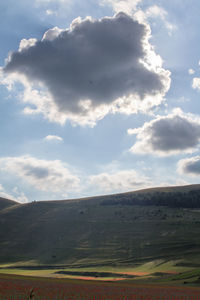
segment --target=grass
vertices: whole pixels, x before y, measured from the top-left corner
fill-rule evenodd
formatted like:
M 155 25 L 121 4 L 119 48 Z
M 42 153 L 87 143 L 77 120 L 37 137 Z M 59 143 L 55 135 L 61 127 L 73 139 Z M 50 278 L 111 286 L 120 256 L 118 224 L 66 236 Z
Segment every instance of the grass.
M 20 209 L 13 209 L 0 217 L 5 220 L 4 227 L 4 232 L 0 232 L 0 242 L 2 246 L 5 245 L 5 254 L 1 248 L 0 254 L 0 260 L 5 263 L 21 261 L 35 260 L 39 264 L 67 264 L 68 266 L 111 265 L 134 265 L 167 257 L 171 260 L 181 257 L 179 250 L 185 248 L 185 255 L 196 255 L 198 246 L 200 242 L 199 234 L 200 224 L 196 223 L 200 213 L 182 209 L 130 206 L 116 207 L 110 206 L 90 205 L 62 205 L 53 209 L 47 205 L 38 203 L 33 207 L 28 207 Z M 83 215 L 78 211 L 82 209 L 86 210 Z M 21 215 L 26 216 L 21 219 Z

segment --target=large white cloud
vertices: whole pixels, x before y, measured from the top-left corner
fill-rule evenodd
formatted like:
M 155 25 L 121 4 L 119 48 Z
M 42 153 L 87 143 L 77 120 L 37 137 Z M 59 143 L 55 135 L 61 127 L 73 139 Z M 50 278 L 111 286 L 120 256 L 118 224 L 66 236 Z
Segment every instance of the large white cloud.
M 146 177 L 139 174 L 134 170 L 120 170 L 122 171 L 110 172 L 104 172 L 96 175 L 90 176 L 90 185 L 97 187 L 102 193 L 113 192 L 125 192 L 129 190 L 133 190 L 143 188 L 141 187 L 146 187 L 150 184 L 150 180 Z
M 179 161 L 178 164 L 178 169 L 179 173 L 189 175 L 195 176 L 199 176 L 200 174 L 200 156 L 196 156 L 194 157 L 186 158 Z
M 142 127 L 128 130 L 128 134 L 136 134 L 137 139 L 135 143 L 130 150 L 133 153 L 150 153 L 163 156 L 168 155 L 177 154 L 183 152 L 190 153 L 195 151 L 200 141 L 200 121 L 199 117 L 189 114 L 184 114 L 180 109 L 176 109 L 172 114 L 165 116 L 157 116 L 154 120 L 145 123 Z
M 140 23 L 124 13 L 120 13 L 112 17 L 107 17 L 97 20 L 88 17 L 83 20 L 79 18 L 74 20 L 69 28 L 62 30 L 56 27 L 47 31 L 41 40 L 31 39 L 21 41 L 18 51 L 10 54 L 3 69 L 4 78 L 2 82 L 12 88 L 13 82 L 20 81 L 24 86 L 23 100 L 26 104 L 25 113 L 41 113 L 51 121 L 63 123 L 68 119 L 75 123 L 94 125 L 100 119 L 110 112 L 136 113 L 141 110 L 146 111 L 150 108 L 160 104 L 170 85 L 170 72 L 162 68 L 162 59 L 157 55 L 149 42 L 150 30 L 148 26 Z
M 68 167 L 58 160 L 48 161 L 50 160 L 43 160 L 32 157 L 27 155 L 28 156 L 12 157 L 6 157 L 0 158 L 0 169 L 14 174 L 26 180 L 29 184 L 33 185 L 36 189 L 47 192 L 50 191 L 55 193 L 57 192 L 61 193 L 71 191 L 75 188 L 79 187 L 79 182 L 80 182 L 79 178 L 70 171 Z

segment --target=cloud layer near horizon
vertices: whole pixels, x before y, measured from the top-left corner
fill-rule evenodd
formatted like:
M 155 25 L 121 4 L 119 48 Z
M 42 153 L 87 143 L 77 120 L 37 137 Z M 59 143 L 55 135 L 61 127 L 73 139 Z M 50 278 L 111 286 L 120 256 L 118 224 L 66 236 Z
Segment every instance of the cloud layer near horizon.
M 124 192 L 128 190 L 132 190 L 141 188 L 145 186 L 150 185 L 150 179 L 146 177 L 139 174 L 134 170 L 120 170 L 122 171 L 110 172 L 106 172 L 91 176 L 90 179 L 90 184 L 95 187 L 96 187 L 103 192 L 103 191 L 108 192 L 113 192 L 115 191 L 120 192 Z
M 62 30 L 56 27 L 48 30 L 41 40 L 31 39 L 23 39 L 20 44 L 19 50 L 10 54 L 2 73 L 7 76 L 3 81 L 6 85 L 20 80 L 24 87 L 23 101 L 29 104 L 25 109 L 25 113 L 41 113 L 51 121 L 63 123 L 68 119 L 75 123 L 83 125 L 88 124 L 92 126 L 109 112 L 121 112 L 129 114 L 147 110 L 152 107 L 160 104 L 170 85 L 170 72 L 162 69 L 162 60 L 154 51 L 148 40 L 150 36 L 149 26 L 140 23 L 124 13 L 120 13 L 112 17 L 107 17 L 97 20 L 88 17 L 83 20 L 79 17 L 73 21 L 70 27 Z
M 26 181 L 37 189 L 43 191 L 50 191 L 55 193 L 59 192 L 60 193 L 66 193 L 79 186 L 79 178 L 70 171 L 65 164 L 58 160 L 51 160 L 53 161 L 38 159 L 33 157 L 26 155 L 28 156 L 12 157 L 6 157 L 0 158 L 0 169 L 7 172 L 11 173 L 26 180 Z

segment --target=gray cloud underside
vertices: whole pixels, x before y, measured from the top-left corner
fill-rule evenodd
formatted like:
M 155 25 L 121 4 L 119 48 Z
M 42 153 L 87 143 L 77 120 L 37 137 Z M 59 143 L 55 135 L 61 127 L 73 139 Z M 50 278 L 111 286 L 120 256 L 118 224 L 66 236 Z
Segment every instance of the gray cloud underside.
M 132 152 L 138 152 L 140 151 L 144 153 L 153 152 L 158 152 L 161 154 L 167 154 L 179 152 L 192 149 L 198 145 L 200 141 L 200 124 L 199 120 L 192 120 L 188 115 L 180 114 L 174 114 L 167 116 L 162 117 L 158 117 L 154 120 L 144 124 L 144 126 L 135 130 L 130 130 L 129 133 L 137 133 L 137 140 L 135 144 L 131 149 Z
M 157 122 L 155 122 L 151 128 L 151 138 L 152 146 L 154 150 L 159 150 L 164 151 L 175 150 L 191 148 L 195 146 L 199 143 L 200 137 L 200 124 L 193 123 L 186 119 L 179 116 L 175 116 L 172 118 L 161 119 Z
M 106 17 L 99 20 L 93 20 L 89 18 L 82 20 L 75 20 L 69 29 L 64 30 L 55 35 L 53 30 L 46 33 L 46 37 L 29 47 L 25 47 L 19 51 L 12 53 L 9 58 L 4 68 L 5 74 L 19 73 L 25 75 L 29 82 L 36 83 L 40 82 L 50 93 L 58 111 L 63 112 L 80 113 L 84 114 L 84 109 L 80 105 L 80 100 L 91 100 L 92 107 L 97 107 L 102 104 L 109 104 L 121 97 L 136 94 L 142 99 L 148 95 L 153 96 L 166 91 L 166 87 L 164 83 L 165 77 L 169 77 L 169 73 L 165 74 L 165 72 L 159 73 L 149 69 L 140 62 L 145 59 L 147 52 L 144 48 L 144 41 L 148 34 L 147 27 L 123 13 L 121 13 L 111 18 Z
M 35 166 L 33 167 L 29 165 L 24 165 L 23 167 L 25 175 L 25 176 L 29 177 L 33 177 L 37 179 L 43 179 L 48 178 L 49 174 L 49 170 L 47 168 L 41 167 L 35 167 Z M 54 173 L 55 175 L 55 172 Z
M 196 175 L 196 176 L 200 175 L 200 156 L 196 156 L 194 157 L 188 158 L 180 160 L 178 164 L 178 169 L 180 173 L 192 175 Z

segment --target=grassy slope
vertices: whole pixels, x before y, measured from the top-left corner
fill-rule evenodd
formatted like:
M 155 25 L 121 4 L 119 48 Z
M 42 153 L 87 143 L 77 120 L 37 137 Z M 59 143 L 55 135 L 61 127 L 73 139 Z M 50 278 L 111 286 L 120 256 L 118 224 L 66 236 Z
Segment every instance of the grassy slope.
M 165 271 L 175 271 L 192 270 L 194 266 L 200 268 L 198 264 L 200 257 L 200 210 L 194 210 L 190 209 L 152 206 L 114 205 L 101 205 L 102 200 L 111 200 L 114 195 L 68 201 L 36 202 L 20 205 L 11 206 L 0 211 L 0 264 L 18 263 L 56 265 L 64 264 L 66 268 L 90 268 L 110 271 L 118 269 L 154 272 Z M 175 191 L 182 189 L 186 190 L 199 189 L 199 185 L 184 187 L 175 187 Z M 165 188 L 165 192 L 172 192 L 174 188 Z M 134 193 L 125 193 L 130 196 Z M 156 191 L 151 189 L 151 194 Z M 148 192 L 144 190 L 140 193 Z

